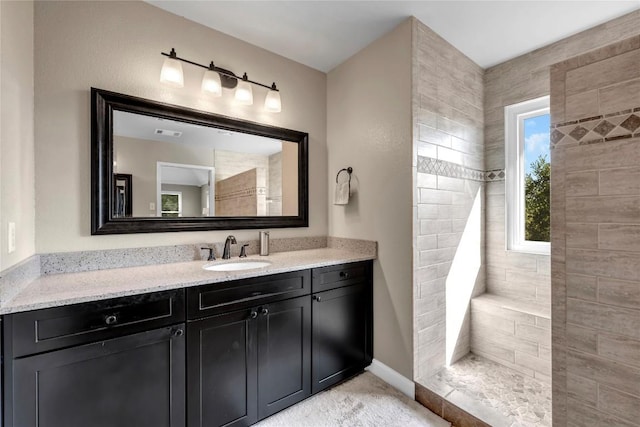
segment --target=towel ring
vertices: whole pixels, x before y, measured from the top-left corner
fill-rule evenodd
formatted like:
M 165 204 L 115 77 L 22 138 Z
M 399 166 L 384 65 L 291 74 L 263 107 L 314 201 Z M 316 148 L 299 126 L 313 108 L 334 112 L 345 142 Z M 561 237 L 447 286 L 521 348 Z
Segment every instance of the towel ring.
M 352 167 L 348 167 L 340 170 L 338 172 L 336 176 L 336 183 L 338 183 L 338 179 L 341 173 L 343 172 L 347 172 L 349 176 L 349 187 L 350 185 L 351 179 L 351 175 L 353 171 L 353 169 Z

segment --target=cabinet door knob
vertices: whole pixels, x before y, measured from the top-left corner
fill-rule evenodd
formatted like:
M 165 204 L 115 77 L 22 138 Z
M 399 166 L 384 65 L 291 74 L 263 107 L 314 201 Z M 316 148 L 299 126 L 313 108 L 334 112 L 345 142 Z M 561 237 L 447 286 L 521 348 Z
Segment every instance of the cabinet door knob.
M 314 294 L 313 299 L 316 300 L 317 302 L 321 302 L 321 296 L 315 295 Z
M 349 277 L 349 273 L 345 272 L 340 272 L 340 277 L 346 279 L 350 278 Z
M 184 334 L 184 330 L 182 329 L 178 329 L 176 330 L 175 330 L 173 334 L 175 338 L 176 337 L 180 337 Z
M 252 319 L 256 319 L 258 316 L 258 312 L 254 310 L 252 310 L 250 314 L 250 318 Z
M 262 308 L 261 313 L 264 316 L 268 315 L 269 311 L 267 308 Z
M 117 323 L 117 316 L 115 315 L 108 315 L 110 316 L 106 316 L 105 321 L 106 325 L 113 325 Z

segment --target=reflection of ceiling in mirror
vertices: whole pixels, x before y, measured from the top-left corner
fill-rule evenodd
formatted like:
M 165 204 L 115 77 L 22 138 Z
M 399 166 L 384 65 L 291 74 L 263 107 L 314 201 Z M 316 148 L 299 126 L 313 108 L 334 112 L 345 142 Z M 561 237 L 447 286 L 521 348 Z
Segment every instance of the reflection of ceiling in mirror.
M 185 185 L 196 186 L 201 186 L 209 183 L 209 174 L 210 168 L 198 168 L 183 166 L 185 167 L 161 165 L 161 182 L 164 184 Z
M 204 146 L 212 149 L 257 154 L 269 156 L 282 151 L 282 144 L 280 140 L 236 132 L 171 120 L 120 111 L 114 111 L 113 115 L 114 121 L 113 135 L 139 139 L 174 143 L 178 144 Z M 168 131 L 168 134 L 159 134 L 156 130 Z M 179 137 L 171 136 L 175 132 L 181 133 Z

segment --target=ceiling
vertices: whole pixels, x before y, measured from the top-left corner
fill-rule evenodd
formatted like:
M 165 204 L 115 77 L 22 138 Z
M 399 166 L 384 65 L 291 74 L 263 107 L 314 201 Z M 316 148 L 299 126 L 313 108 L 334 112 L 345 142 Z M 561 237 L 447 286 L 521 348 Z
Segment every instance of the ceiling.
M 147 0 L 152 4 L 166 10 L 314 68 L 326 73 L 410 16 L 416 17 L 482 67 L 487 68 L 640 8 L 640 0 L 620 1 L 613 0 L 603 1 L 576 0 L 572 1 L 545 0 L 531 1 L 354 1 L 203 1 Z

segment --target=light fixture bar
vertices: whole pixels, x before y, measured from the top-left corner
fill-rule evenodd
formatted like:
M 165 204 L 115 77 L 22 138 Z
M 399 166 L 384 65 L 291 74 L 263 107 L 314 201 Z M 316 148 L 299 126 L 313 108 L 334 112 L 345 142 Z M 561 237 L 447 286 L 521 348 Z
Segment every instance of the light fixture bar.
M 267 85 L 245 78 L 237 76 L 236 74 L 228 70 L 214 66 L 213 67 L 197 63 L 177 56 L 174 48 L 172 48 L 170 53 L 161 52 L 162 55 L 168 57 L 205 69 L 215 71 L 222 75 L 227 76 L 225 77 L 238 80 L 242 80 L 247 82 L 270 90 L 279 91 L 274 83 L 271 85 Z

